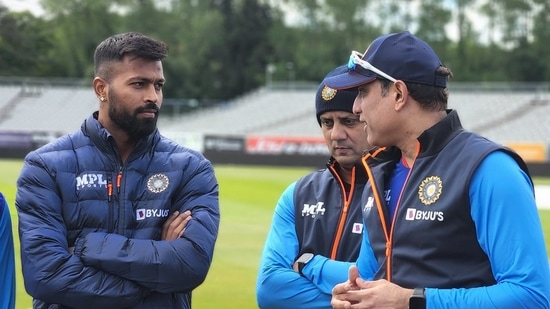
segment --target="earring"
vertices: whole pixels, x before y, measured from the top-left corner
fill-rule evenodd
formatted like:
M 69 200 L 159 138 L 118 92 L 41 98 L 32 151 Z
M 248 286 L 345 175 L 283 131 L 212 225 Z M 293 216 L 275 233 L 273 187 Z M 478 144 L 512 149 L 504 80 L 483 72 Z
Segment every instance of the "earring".
M 101 96 L 100 99 L 100 101 L 105 102 L 106 98 L 105 100 L 105 97 Z

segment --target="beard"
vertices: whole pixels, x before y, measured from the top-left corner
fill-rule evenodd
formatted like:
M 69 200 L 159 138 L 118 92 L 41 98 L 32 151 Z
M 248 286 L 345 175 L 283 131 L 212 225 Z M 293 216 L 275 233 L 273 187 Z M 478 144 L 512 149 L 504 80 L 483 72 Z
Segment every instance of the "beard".
M 126 110 L 117 98 L 117 96 L 111 91 L 109 94 L 109 108 L 108 113 L 110 120 L 122 130 L 127 133 L 130 139 L 138 140 L 152 133 L 156 130 L 159 109 L 157 105 L 153 103 L 148 103 L 144 106 L 137 108 L 133 112 Z M 154 118 L 138 119 L 138 114 L 146 110 L 153 110 L 157 111 Z

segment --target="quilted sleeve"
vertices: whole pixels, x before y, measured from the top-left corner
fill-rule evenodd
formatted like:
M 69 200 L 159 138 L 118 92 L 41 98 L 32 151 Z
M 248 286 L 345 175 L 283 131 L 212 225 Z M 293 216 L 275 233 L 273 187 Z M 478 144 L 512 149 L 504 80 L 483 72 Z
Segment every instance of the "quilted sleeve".
M 138 283 L 154 291 L 163 293 L 174 292 L 188 292 L 200 285 L 205 279 L 211 263 L 215 244 L 217 237 L 220 217 L 218 199 L 218 185 L 212 165 L 208 160 L 199 157 L 186 167 L 186 175 L 190 175 L 184 181 L 177 195 L 173 200 L 180 212 L 191 210 L 192 219 L 188 224 L 182 237 L 173 241 L 169 241 L 142 239 L 134 239 L 113 233 L 93 232 L 78 240 L 75 245 L 75 254 L 81 258 L 84 264 L 101 269 L 109 273 Z
M 30 295 L 45 302 L 80 308 L 122 308 L 132 306 L 149 294 L 149 290 L 128 279 L 101 270 L 95 267 L 84 265 L 78 257 L 70 253 L 67 242 L 67 231 L 62 214 L 62 202 L 56 188 L 54 178 L 55 172 L 49 169 L 37 153 L 31 152 L 26 159 L 17 183 L 16 206 L 19 218 L 19 232 L 21 247 L 22 266 L 25 288 Z

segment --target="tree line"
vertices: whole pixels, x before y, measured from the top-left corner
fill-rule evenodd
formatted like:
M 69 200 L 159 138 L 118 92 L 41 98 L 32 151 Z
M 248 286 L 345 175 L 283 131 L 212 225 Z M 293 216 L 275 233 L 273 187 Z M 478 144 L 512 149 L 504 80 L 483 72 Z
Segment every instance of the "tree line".
M 383 33 L 409 30 L 432 45 L 443 61 L 454 73 L 454 81 L 482 82 L 487 81 L 550 81 L 550 44 L 544 43 L 550 41 L 550 0 L 345 0 L 61 0 L 40 0 L 44 13 L 38 17 L 28 12 L 14 12 L 0 4 L 0 76 L 86 78 L 93 77 L 93 53 L 96 45 L 108 36 L 119 32 L 138 31 L 165 41 L 169 46 L 169 54 L 164 67 L 166 79 L 165 98 L 191 98 L 199 100 L 229 100 L 261 86 L 268 81 L 319 81 L 329 70 L 345 62 L 351 50 L 363 51 L 371 40 Z M 474 28 L 475 17 L 471 16 L 471 11 L 483 17 L 488 23 L 481 31 Z M 449 36 L 449 27 L 457 34 L 454 40 Z M 297 17 L 289 23 L 289 14 Z

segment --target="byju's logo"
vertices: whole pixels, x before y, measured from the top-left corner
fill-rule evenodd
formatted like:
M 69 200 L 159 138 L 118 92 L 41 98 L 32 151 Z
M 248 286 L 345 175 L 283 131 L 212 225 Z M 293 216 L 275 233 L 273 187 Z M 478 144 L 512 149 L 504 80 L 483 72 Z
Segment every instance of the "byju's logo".
M 440 222 L 444 221 L 444 213 L 440 211 L 424 211 L 413 208 L 408 208 L 407 211 L 406 216 L 406 220 L 409 221 L 421 220 L 426 221 L 440 221 Z
M 169 209 L 137 209 L 136 212 L 136 220 L 139 221 L 143 220 L 147 218 L 153 218 L 151 217 L 162 218 L 167 217 L 169 213 Z
M 323 208 L 324 202 L 316 202 L 318 203 L 313 205 L 307 204 L 303 204 L 302 216 L 310 216 L 314 219 L 316 215 L 324 215 L 325 211 L 325 210 L 324 206 Z
M 361 223 L 355 223 L 353 224 L 352 233 L 358 234 L 361 234 L 363 230 L 363 224 Z
M 84 174 L 80 174 L 82 175 L 76 177 L 76 189 L 79 190 L 86 188 L 99 188 L 103 187 L 106 188 L 107 186 L 107 182 L 105 178 L 105 175 L 101 174 L 86 173 Z

